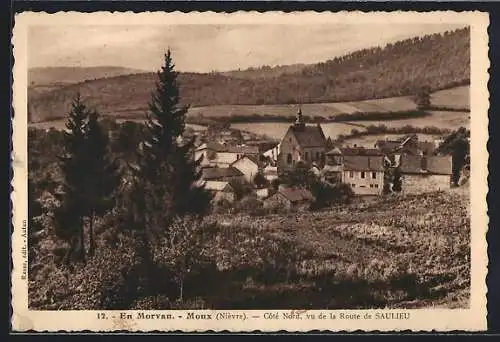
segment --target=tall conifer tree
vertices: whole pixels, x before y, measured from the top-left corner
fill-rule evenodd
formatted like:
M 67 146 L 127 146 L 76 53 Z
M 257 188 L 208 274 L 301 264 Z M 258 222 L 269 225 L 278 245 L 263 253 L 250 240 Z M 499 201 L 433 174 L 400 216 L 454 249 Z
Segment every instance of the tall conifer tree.
M 88 223 L 89 237 L 89 252 L 92 253 L 94 249 L 93 229 L 95 218 L 101 215 L 112 206 L 111 195 L 118 182 L 115 165 L 109 162 L 107 156 L 107 147 L 108 141 L 107 136 L 101 129 L 98 122 L 98 114 L 88 109 L 81 99 L 80 94 L 77 94 L 73 101 L 64 136 L 64 155 L 60 157 L 62 170 L 64 176 L 63 193 L 59 195 L 62 205 L 56 212 L 57 227 L 56 231 L 57 235 L 71 242 L 70 250 L 68 256 L 76 251 L 78 259 L 85 260 L 86 255 L 85 232 L 85 224 Z
M 156 87 L 149 104 L 149 114 L 146 121 L 147 133 L 142 145 L 139 161 L 139 173 L 145 197 L 145 203 L 148 208 L 144 213 L 143 224 L 154 229 L 164 229 L 173 217 L 194 212 L 202 214 L 207 210 L 210 197 L 203 188 L 198 186 L 197 182 L 200 178 L 199 167 L 200 162 L 193 159 L 194 138 L 186 140 L 182 137 L 185 127 L 185 117 L 189 107 L 180 104 L 179 87 L 177 80 L 178 74 L 175 69 L 170 50 L 164 55 L 164 64 L 157 75 Z

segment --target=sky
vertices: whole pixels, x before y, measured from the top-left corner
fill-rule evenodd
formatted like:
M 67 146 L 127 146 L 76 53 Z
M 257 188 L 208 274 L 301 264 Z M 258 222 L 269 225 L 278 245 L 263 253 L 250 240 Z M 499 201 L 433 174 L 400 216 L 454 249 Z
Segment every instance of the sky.
M 441 24 L 361 24 L 275 25 L 202 25 L 140 26 L 31 26 L 28 36 L 28 67 L 69 66 L 118 66 L 151 71 L 156 70 L 162 65 L 164 51 L 170 47 L 178 71 L 204 72 L 243 69 L 265 65 L 269 66 L 302 63 L 307 64 L 321 62 L 360 49 L 377 46 L 382 47 L 388 43 L 404 39 L 463 27 L 463 25 Z

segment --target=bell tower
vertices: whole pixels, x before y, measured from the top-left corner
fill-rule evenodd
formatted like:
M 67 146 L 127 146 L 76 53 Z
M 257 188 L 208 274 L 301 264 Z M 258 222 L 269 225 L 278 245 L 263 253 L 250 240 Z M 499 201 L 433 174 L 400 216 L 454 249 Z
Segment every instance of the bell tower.
M 300 128 L 306 127 L 305 126 L 305 125 L 301 109 L 301 106 L 299 106 L 296 116 L 295 127 Z

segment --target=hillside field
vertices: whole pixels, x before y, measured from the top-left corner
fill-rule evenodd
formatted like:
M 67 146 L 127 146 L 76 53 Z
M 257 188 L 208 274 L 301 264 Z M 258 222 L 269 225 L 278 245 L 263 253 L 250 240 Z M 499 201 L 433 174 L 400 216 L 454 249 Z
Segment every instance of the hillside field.
M 460 86 L 462 87 L 457 87 L 438 91 L 433 93 L 431 96 L 431 105 L 438 107 L 442 107 L 458 109 L 470 109 L 470 86 Z
M 277 237 L 293 241 L 294 248 L 310 254 L 309 259 L 291 260 L 301 281 L 291 284 L 285 282 L 271 285 L 255 284 L 246 287 L 245 294 L 247 300 L 245 304 L 237 297 L 243 295 L 229 292 L 224 300 L 224 308 L 258 308 L 263 306 L 267 308 L 326 308 L 330 309 L 380 307 L 401 308 L 416 308 L 430 305 L 449 308 L 468 307 L 470 277 L 469 250 L 470 234 L 468 206 L 469 197 L 467 192 L 456 189 L 445 192 L 415 196 L 409 195 L 375 200 L 370 203 L 330 210 L 318 213 L 299 213 L 286 216 L 252 217 L 233 215 L 217 218 L 235 230 L 251 226 Z M 255 302 L 248 300 L 255 297 Z
M 422 308 L 431 306 L 435 308 L 465 308 L 469 307 L 470 285 L 470 225 L 468 192 L 461 189 L 418 195 L 400 195 L 352 205 L 331 208 L 321 212 L 298 212 L 281 215 L 256 216 L 245 213 L 213 214 L 209 219 L 218 225 L 218 237 L 209 248 L 215 248 L 215 261 L 220 267 L 186 283 L 186 299 L 175 308 L 233 309 L 319 309 Z M 76 280 L 66 276 L 54 263 L 54 252 L 60 243 L 48 236 L 43 242 L 31 247 L 36 250 L 36 260 L 30 263 L 29 301 L 30 309 L 76 309 L 106 309 L 97 301 L 102 290 L 96 288 L 90 271 L 83 269 L 84 273 L 75 273 Z M 118 308 L 153 309 L 140 303 L 148 303 L 147 298 L 138 297 L 131 306 Z M 98 256 L 114 253 L 118 259 L 125 251 L 111 251 L 104 245 L 100 245 Z M 99 227 L 100 235 L 113 228 Z M 206 285 L 202 289 L 198 286 L 201 281 Z M 104 239 L 98 236 L 99 243 L 103 244 Z M 82 298 L 92 298 L 86 301 L 76 300 Z M 90 264 L 95 266 L 95 261 L 91 259 Z M 106 265 L 110 260 L 101 260 Z

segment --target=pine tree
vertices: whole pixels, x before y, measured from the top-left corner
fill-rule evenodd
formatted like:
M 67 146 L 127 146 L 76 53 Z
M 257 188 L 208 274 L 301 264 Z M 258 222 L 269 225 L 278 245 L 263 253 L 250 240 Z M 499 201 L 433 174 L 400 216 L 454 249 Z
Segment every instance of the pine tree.
M 85 106 L 82 102 L 78 93 L 73 100 L 72 107 L 66 125 L 67 130 L 64 134 L 64 140 L 65 154 L 60 157 L 61 161 L 61 167 L 64 177 L 63 194 L 59 197 L 62 202 L 62 206 L 56 211 L 56 220 L 58 224 L 56 230 L 57 235 L 62 238 L 70 241 L 71 245 L 69 252 L 66 258 L 68 260 L 71 253 L 77 252 L 77 257 L 83 261 L 85 257 L 84 226 L 84 217 L 86 212 L 85 189 L 85 185 L 82 181 L 85 177 L 85 168 L 87 160 L 86 139 L 86 131 L 88 116 L 88 112 Z
M 62 170 L 64 176 L 63 193 L 58 196 L 62 202 L 61 206 L 56 212 L 57 227 L 56 232 L 58 236 L 69 241 L 71 245 L 66 261 L 72 253 L 76 252 L 79 259 L 84 261 L 86 256 L 85 235 L 85 223 L 88 222 L 89 236 L 89 253 L 93 253 L 94 247 L 93 227 L 96 217 L 101 215 L 113 206 L 111 195 L 118 183 L 115 164 L 108 161 L 107 154 L 108 139 L 98 123 L 98 114 L 89 110 L 77 94 L 73 100 L 72 107 L 66 126 L 67 130 L 64 135 L 64 144 L 65 154 L 60 157 Z
M 184 142 L 180 142 L 185 128 L 185 116 L 189 108 L 180 104 L 179 89 L 177 81 L 178 73 L 174 70 L 175 66 L 172 59 L 170 49 L 165 56 L 164 65 L 158 73 L 158 80 L 149 105 L 149 113 L 146 123 L 147 130 L 145 139 L 142 144 L 139 159 L 139 177 L 144 188 L 145 203 L 148 208 L 144 213 L 145 217 L 140 220 L 150 228 L 155 229 L 165 227 L 174 216 L 191 213 L 204 214 L 208 206 L 210 198 L 203 188 L 196 185 L 200 177 L 199 167 L 200 161 L 193 160 L 194 138 Z
M 113 161 L 109 160 L 108 148 L 109 140 L 108 136 L 101 127 L 98 121 L 99 115 L 95 111 L 89 114 L 88 125 L 86 134 L 88 157 L 86 165 L 87 172 L 85 180 L 86 188 L 87 212 L 86 214 L 88 223 L 89 237 L 89 254 L 93 254 L 95 248 L 94 233 L 94 226 L 96 218 L 101 216 L 111 209 L 115 206 L 113 192 L 118 187 L 120 180 L 117 176 L 118 174 L 118 165 Z

